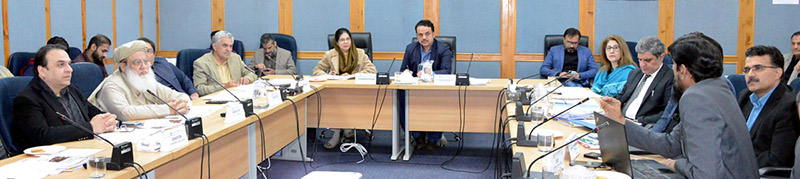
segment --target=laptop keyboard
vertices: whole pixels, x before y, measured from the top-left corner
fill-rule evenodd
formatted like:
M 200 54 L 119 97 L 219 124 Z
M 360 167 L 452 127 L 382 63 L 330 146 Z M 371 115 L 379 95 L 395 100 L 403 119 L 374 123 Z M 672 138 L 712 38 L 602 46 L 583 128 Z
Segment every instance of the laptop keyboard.
M 659 172 L 659 170 L 648 165 L 642 165 L 632 164 L 633 179 L 634 178 L 645 178 L 649 179 L 653 178 L 654 179 L 658 178 L 659 179 L 668 179 L 670 178 L 666 176 Z

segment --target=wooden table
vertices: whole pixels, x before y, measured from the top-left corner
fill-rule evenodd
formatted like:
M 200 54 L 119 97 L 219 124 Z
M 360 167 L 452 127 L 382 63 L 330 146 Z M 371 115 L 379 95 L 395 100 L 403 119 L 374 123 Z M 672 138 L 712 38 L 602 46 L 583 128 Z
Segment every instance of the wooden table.
M 464 132 L 478 132 L 491 133 L 496 129 L 494 115 L 498 93 L 507 86 L 508 79 L 492 79 L 488 84 L 465 87 L 451 86 L 439 86 L 428 83 L 421 83 L 417 85 L 358 85 L 352 80 L 316 82 L 309 83 L 321 92 L 316 95 L 312 89 L 291 97 L 297 104 L 298 119 L 296 122 L 294 108 L 289 101 L 273 106 L 267 110 L 255 112 L 262 118 L 267 146 L 265 155 L 269 156 L 296 140 L 304 140 L 305 129 L 307 126 L 323 128 L 372 129 L 373 114 L 376 104 L 376 94 L 381 98 L 387 92 L 385 101 L 392 104 L 384 104 L 375 123 L 374 130 L 393 130 L 393 160 L 402 155 L 405 161 L 411 156 L 410 137 L 406 137 L 401 145 L 401 136 L 410 136 L 409 131 L 458 131 L 460 126 L 458 107 L 458 90 L 466 91 L 467 100 Z M 258 161 L 262 156 L 260 129 L 255 116 L 251 116 L 241 121 L 229 124 L 224 124 L 224 118 L 219 116 L 221 110 L 203 118 L 204 133 L 210 138 L 212 178 L 255 178 Z M 200 176 L 200 150 L 203 143 L 198 139 L 193 139 L 187 146 L 168 152 L 134 152 L 135 161 L 159 178 L 195 178 Z M 110 156 L 111 147 L 100 140 L 86 140 L 56 144 L 74 148 L 94 148 L 103 149 L 99 156 Z M 127 168 L 120 171 L 108 171 L 106 177 L 111 178 L 134 178 L 137 174 L 133 168 Z M 49 178 L 85 178 L 88 172 L 82 168 L 76 171 L 63 173 Z M 1 166 L 31 157 L 26 155 L 19 155 L 0 161 Z M 398 118 L 400 112 L 405 112 L 407 129 L 403 130 L 398 126 L 402 120 Z M 322 99 L 322 112 L 317 109 L 317 95 Z M 192 101 L 195 106 L 206 105 L 202 99 Z M 545 80 L 527 80 L 526 83 L 539 83 Z M 287 76 L 269 76 L 269 78 L 290 78 Z M 407 93 L 398 99 L 398 91 Z M 322 118 L 318 121 L 317 111 L 322 114 Z M 403 100 L 406 105 L 400 105 L 398 100 Z M 207 172 L 208 168 L 204 168 L 202 172 Z

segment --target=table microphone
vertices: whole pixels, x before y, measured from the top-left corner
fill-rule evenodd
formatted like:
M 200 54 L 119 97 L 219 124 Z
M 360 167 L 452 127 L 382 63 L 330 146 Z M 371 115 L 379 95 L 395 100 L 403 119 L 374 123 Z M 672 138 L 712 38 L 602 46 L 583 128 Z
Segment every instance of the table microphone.
M 81 130 L 90 134 L 108 143 L 113 146 L 112 153 L 112 157 L 110 162 L 106 163 L 107 169 L 112 170 L 118 171 L 126 168 L 133 165 L 134 161 L 132 146 L 131 142 L 126 141 L 119 144 L 114 144 L 108 140 L 96 134 L 90 130 L 70 119 L 66 116 L 59 112 L 55 113 L 60 116 L 60 119 L 66 121 L 72 125 L 75 126 Z
M 248 99 L 244 100 L 244 101 L 239 98 L 230 91 L 222 84 L 218 81 L 211 77 L 208 73 L 204 71 L 199 71 L 201 72 L 209 79 L 210 79 L 214 82 L 221 87 L 230 94 L 240 103 L 241 103 L 244 110 L 245 114 L 248 114 L 253 113 L 253 103 L 252 99 Z
M 187 117 L 165 101 L 156 95 L 150 90 L 149 89 L 145 91 L 166 105 L 177 114 L 181 116 L 185 119 L 185 123 L 184 124 L 188 138 L 188 140 L 191 140 L 195 138 L 203 136 L 202 120 L 201 117 L 199 117 L 187 118 Z
M 531 136 L 534 130 L 542 125 L 547 122 L 552 120 L 577 106 L 582 104 L 591 99 L 587 97 L 582 100 L 578 103 L 555 115 L 542 121 L 542 122 L 533 127 L 531 131 L 526 135 L 525 134 L 524 122 L 518 121 L 517 140 L 517 145 L 520 146 L 536 146 L 536 142 L 538 142 L 531 139 Z
M 551 154 L 572 143 L 586 136 L 591 133 L 598 131 L 601 128 L 605 127 L 609 125 L 608 121 L 605 121 L 607 122 L 602 123 L 595 128 L 588 132 L 564 144 L 554 149 L 549 152 L 542 155 L 537 158 L 530 164 L 529 165 L 526 171 L 530 171 L 530 170 L 535 163 L 539 160 L 545 157 L 550 154 Z M 530 178 L 530 173 L 532 172 L 528 172 L 525 178 Z
M 456 73 L 456 85 L 459 86 L 469 86 L 470 84 L 470 79 L 469 72 L 474 55 L 474 53 L 472 53 L 470 57 L 470 59 L 466 73 Z M 452 54 L 454 55 L 450 57 L 452 58 L 457 58 L 457 55 L 456 54 Z
M 393 65 L 393 64 L 396 60 L 396 58 L 393 58 L 392 62 L 391 62 L 387 72 L 377 72 L 376 75 L 376 84 L 379 85 L 387 85 L 391 83 L 391 81 L 389 77 L 389 70 L 390 72 Z

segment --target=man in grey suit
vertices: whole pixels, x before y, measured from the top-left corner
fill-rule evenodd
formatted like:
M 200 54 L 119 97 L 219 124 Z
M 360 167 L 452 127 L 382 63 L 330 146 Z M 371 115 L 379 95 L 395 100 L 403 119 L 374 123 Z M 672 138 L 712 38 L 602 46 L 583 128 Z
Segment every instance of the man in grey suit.
M 630 145 L 639 148 L 658 154 L 668 159 L 659 162 L 675 170 L 688 178 L 759 178 L 758 169 L 752 145 L 743 115 L 737 106 L 736 99 L 731 94 L 725 78 L 721 77 L 723 69 L 722 65 L 723 55 L 721 48 L 714 40 L 700 33 L 691 33 L 678 38 L 668 49 L 673 58 L 674 88 L 673 97 L 679 98 L 679 107 L 681 122 L 668 134 L 652 132 L 632 122 L 626 121 L 620 110 L 621 103 L 614 98 L 604 97 L 600 103 L 607 116 L 625 125 L 626 135 Z
M 794 80 L 794 79 L 798 77 L 798 72 L 800 72 L 800 63 L 797 62 L 800 61 L 800 31 L 793 33 L 790 39 L 791 41 L 791 53 L 784 54 L 784 69 L 785 71 L 782 78 L 787 84 Z M 799 89 L 794 89 L 797 90 Z
M 297 71 L 293 60 L 291 52 L 282 48 L 278 47 L 273 35 L 265 33 L 261 36 L 260 41 L 263 47 L 255 51 L 254 56 L 253 64 L 250 68 L 254 67 L 260 71 L 265 75 L 296 75 Z

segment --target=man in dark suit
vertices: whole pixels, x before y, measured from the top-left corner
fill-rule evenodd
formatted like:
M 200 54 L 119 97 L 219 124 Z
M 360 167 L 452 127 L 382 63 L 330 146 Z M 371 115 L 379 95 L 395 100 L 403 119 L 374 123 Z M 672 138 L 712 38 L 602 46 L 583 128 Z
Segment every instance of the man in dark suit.
M 414 77 L 422 76 L 422 71 L 418 71 L 418 66 L 424 62 L 432 61 L 432 74 L 451 74 L 452 65 L 451 58 L 455 58 L 450 50 L 450 46 L 443 42 L 435 40 L 434 35 L 435 28 L 433 24 L 430 20 L 420 20 L 415 26 L 415 30 L 417 38 L 417 42 L 410 43 L 406 48 L 400 71 L 404 73 L 411 73 Z M 425 148 L 429 150 L 434 150 L 446 145 L 447 140 L 441 140 L 443 137 L 441 132 L 430 132 L 426 133 L 418 132 L 412 132 L 412 135 L 415 139 L 416 144 L 415 149 Z M 398 96 L 404 96 L 405 92 L 398 89 Z M 405 118 L 401 114 L 401 118 Z M 401 100 L 403 104 L 405 101 Z
M 640 122 L 642 125 L 653 124 L 659 120 L 671 96 L 671 90 L 673 82 L 673 73 L 669 66 L 663 65 L 663 60 L 665 56 L 665 45 L 656 37 L 650 36 L 640 40 L 635 48 L 639 59 L 640 70 L 635 70 L 630 73 L 623 89 L 615 98 L 621 101 L 623 116 L 630 119 Z
M 723 57 L 721 48 L 716 41 L 701 33 L 693 33 L 680 37 L 668 48 L 675 62 L 672 68 L 674 74 L 673 97 L 678 98 L 681 122 L 668 134 L 654 132 L 632 122 L 628 122 L 621 113 L 621 103 L 614 98 L 606 97 L 602 98 L 600 104 L 607 116 L 624 125 L 628 142 L 631 146 L 655 153 L 667 158 L 659 162 L 685 176 L 689 178 L 759 178 L 758 167 L 743 115 L 738 109 L 735 97 L 731 94 L 725 78 L 721 77 L 723 69 L 722 65 Z
M 756 158 L 760 167 L 774 166 L 779 167 L 788 167 L 793 165 L 794 149 L 792 141 L 796 141 L 800 130 L 800 122 L 798 118 L 797 109 L 794 99 L 794 94 L 781 80 L 783 73 L 784 59 L 777 47 L 757 45 L 747 50 L 745 55 L 746 59 L 743 71 L 746 79 L 748 90 L 738 97 L 738 102 L 746 121 Z
M 102 111 L 88 102 L 78 89 L 70 85 L 72 69 L 69 65 L 71 61 L 67 53 L 57 45 L 46 45 L 38 50 L 34 59 L 35 75 L 33 79 L 28 85 L 14 100 L 13 125 L 14 125 L 13 136 L 20 149 L 31 147 L 92 138 L 93 136 L 63 120 L 71 120 L 97 134 L 112 131 L 116 128 L 116 116 Z M 63 119 L 57 112 L 64 115 L 70 119 Z
M 540 74 L 547 77 L 554 76 L 560 78 L 560 81 L 566 86 L 575 86 L 586 87 L 590 85 L 588 81 L 594 78 L 598 70 L 598 68 L 591 50 L 589 48 L 579 45 L 579 42 L 581 35 L 580 31 L 574 28 L 568 28 L 563 35 L 563 44 L 551 47 L 548 52 L 540 68 Z M 566 79 L 574 79 L 571 81 L 567 82 Z

